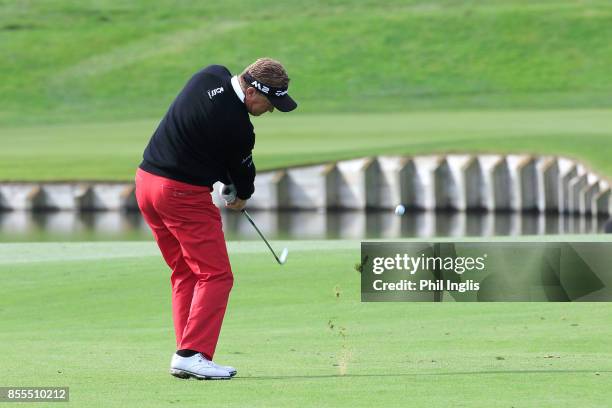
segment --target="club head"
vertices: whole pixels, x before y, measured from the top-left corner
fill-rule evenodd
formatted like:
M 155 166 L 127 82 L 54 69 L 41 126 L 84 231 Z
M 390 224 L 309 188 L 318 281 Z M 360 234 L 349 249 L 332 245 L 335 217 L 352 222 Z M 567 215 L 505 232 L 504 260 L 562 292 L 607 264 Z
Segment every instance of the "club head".
M 285 264 L 288 254 L 288 248 L 284 248 L 281 253 L 279 259 L 280 264 Z

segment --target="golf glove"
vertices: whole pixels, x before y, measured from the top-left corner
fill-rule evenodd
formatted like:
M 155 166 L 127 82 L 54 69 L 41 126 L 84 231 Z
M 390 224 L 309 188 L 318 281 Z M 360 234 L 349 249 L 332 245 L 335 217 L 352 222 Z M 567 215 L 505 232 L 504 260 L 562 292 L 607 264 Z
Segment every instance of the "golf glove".
M 237 195 L 237 191 L 234 185 L 232 184 L 228 184 L 230 185 L 223 185 L 223 186 L 220 191 L 221 198 L 226 201 L 225 202 L 229 204 L 233 203 L 236 199 Z

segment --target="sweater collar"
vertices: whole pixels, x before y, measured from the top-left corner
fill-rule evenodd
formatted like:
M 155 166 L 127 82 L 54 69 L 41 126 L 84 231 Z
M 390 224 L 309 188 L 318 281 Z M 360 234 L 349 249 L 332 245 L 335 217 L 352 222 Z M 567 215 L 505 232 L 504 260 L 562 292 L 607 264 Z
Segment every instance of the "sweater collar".
M 239 81 L 237 76 L 233 76 L 231 79 L 231 83 L 234 90 L 240 101 L 244 103 L 245 95 L 242 89 L 241 89 Z

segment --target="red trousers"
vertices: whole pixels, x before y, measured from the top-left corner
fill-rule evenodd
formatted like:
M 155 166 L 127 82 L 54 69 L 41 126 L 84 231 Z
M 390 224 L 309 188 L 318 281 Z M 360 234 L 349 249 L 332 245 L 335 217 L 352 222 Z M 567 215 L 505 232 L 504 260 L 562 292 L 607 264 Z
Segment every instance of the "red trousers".
M 192 185 L 157 176 L 138 169 L 136 176 L 136 196 L 140 210 L 151 229 L 165 261 L 172 270 L 171 279 L 173 317 L 177 348 L 194 350 L 202 353 L 209 359 L 213 358 L 233 281 L 233 276 L 227 252 L 219 209 L 212 203 L 211 188 Z

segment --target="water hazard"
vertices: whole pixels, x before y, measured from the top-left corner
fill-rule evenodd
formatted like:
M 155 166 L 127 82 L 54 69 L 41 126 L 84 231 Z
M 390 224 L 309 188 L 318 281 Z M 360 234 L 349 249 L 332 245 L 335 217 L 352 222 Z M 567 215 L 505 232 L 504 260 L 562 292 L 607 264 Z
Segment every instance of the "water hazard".
M 313 211 L 252 211 L 251 215 L 264 234 L 271 239 L 355 239 L 378 238 L 386 239 L 420 237 L 507 236 L 549 234 L 589 234 L 602 233 L 606 219 L 588 216 L 549 214 L 503 213 L 466 213 L 410 212 L 400 217 L 389 211 L 366 212 L 362 211 L 323 212 Z M 152 238 L 148 227 L 138 212 L 29 212 L 0 212 L 0 242 L 69 241 L 147 240 Z M 225 233 L 227 240 L 258 239 L 256 233 L 246 219 L 239 213 L 227 211 L 222 213 Z

